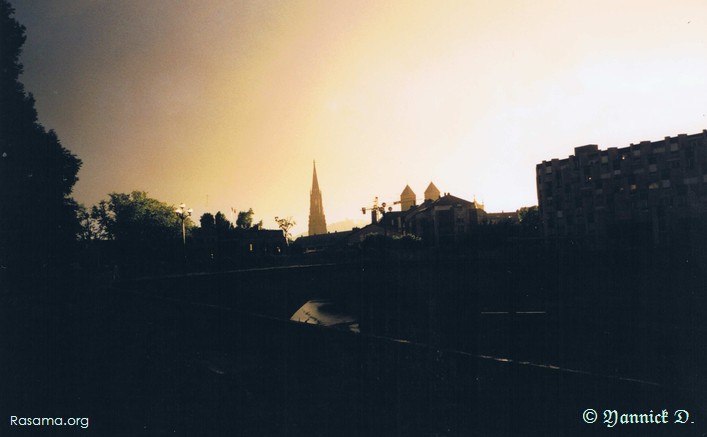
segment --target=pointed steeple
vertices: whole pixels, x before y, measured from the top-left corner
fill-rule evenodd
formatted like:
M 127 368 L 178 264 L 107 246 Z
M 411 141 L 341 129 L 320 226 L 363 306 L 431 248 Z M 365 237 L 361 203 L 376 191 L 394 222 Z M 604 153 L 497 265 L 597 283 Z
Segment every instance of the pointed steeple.
M 408 211 L 411 207 L 416 206 L 416 195 L 407 184 L 400 196 L 401 211 Z
M 313 161 L 313 175 L 312 186 L 312 190 L 319 190 L 319 186 L 318 181 L 316 169 L 316 161 Z
M 308 235 L 326 234 L 326 219 L 323 211 L 322 196 L 319 186 L 316 170 L 316 162 L 313 161 L 313 169 L 312 188 L 310 192 L 310 203 L 309 226 L 309 230 Z
M 440 198 L 440 193 L 439 189 L 435 186 L 433 182 L 430 182 L 430 183 L 424 193 L 425 200 L 432 200 L 434 201 Z

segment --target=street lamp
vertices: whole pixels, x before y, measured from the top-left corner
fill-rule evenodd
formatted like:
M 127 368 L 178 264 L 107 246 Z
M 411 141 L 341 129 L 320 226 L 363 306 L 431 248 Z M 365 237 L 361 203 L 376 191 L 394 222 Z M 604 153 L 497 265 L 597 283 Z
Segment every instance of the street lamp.
M 180 219 L 182 224 L 182 228 L 183 244 L 185 248 L 186 243 L 185 220 L 192 215 L 192 208 L 186 209 L 186 205 L 183 203 L 181 203 L 178 208 L 175 209 L 175 212 Z

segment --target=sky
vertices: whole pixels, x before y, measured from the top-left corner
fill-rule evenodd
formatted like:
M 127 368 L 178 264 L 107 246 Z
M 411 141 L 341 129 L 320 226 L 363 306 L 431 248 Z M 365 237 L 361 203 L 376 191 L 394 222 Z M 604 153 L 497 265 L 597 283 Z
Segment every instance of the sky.
M 147 191 L 150 196 L 171 204 L 187 203 L 198 217 L 205 212 L 253 209 L 268 228 L 275 228 L 274 217 L 292 216 L 297 223 L 292 234 L 306 233 L 314 159 L 327 221 L 362 220 L 361 207 L 372 205 L 374 197 L 392 204 L 408 183 L 420 199 L 431 180 L 440 190 L 465 199 L 483 201 L 487 212 L 511 211 L 537 203 L 534 166 L 544 160 L 568 157 L 576 146 L 597 143 L 601 149 L 707 130 L 707 3 L 702 0 L 482 1 L 278 1 L 54 0 L 50 2 L 15 0 L 16 18 L 27 28 L 22 81 L 35 98 L 41 124 L 56 131 L 63 145 L 84 161 L 73 196 L 89 207 L 114 192 Z

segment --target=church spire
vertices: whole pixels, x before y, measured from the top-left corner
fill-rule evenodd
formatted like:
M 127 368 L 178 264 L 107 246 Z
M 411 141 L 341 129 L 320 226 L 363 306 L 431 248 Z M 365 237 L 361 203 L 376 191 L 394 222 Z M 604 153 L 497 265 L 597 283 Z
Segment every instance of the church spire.
M 316 169 L 316 161 L 313 161 L 313 175 L 312 186 L 312 190 L 319 190 L 319 186 L 318 181 Z
M 310 203 L 309 226 L 309 230 L 308 235 L 326 234 L 326 219 L 323 211 L 322 196 L 319 187 L 316 169 L 316 162 L 313 161 L 313 169 L 312 188 L 310 192 Z

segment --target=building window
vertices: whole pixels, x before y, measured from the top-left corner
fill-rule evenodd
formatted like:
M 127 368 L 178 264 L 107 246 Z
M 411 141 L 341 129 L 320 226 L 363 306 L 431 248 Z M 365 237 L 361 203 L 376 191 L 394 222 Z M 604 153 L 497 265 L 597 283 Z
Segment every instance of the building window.
M 685 178 L 684 181 L 685 184 L 688 185 L 696 184 L 698 181 L 699 180 L 695 177 L 690 177 L 692 178 Z
M 657 172 L 657 165 L 655 164 L 650 164 L 649 167 L 649 172 L 653 173 Z
M 677 152 L 679 147 L 678 143 L 673 143 L 671 144 L 670 145 L 670 151 L 673 152 Z
M 659 184 L 657 182 L 653 182 L 649 184 L 649 190 L 659 189 Z
M 552 172 L 552 167 L 549 166 L 545 168 L 547 169 L 545 170 L 546 174 L 551 174 Z
M 671 185 L 671 181 L 668 179 L 664 179 L 666 180 L 662 180 L 662 187 L 665 188 L 669 188 Z

